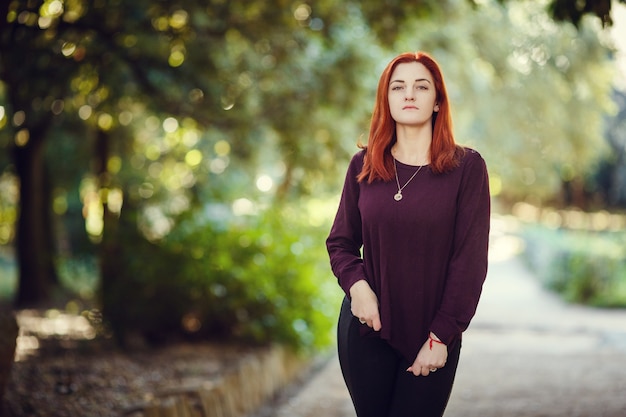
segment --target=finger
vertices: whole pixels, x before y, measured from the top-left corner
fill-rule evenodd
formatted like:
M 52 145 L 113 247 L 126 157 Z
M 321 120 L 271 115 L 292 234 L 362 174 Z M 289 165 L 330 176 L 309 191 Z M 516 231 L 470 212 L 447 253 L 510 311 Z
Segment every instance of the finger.
M 378 315 L 372 320 L 372 326 L 373 330 L 378 331 L 382 328 L 382 324 Z
M 421 371 L 416 371 L 422 369 L 420 368 L 415 368 L 412 366 L 410 366 L 406 371 L 412 374 L 417 377 L 420 376 L 421 376 Z

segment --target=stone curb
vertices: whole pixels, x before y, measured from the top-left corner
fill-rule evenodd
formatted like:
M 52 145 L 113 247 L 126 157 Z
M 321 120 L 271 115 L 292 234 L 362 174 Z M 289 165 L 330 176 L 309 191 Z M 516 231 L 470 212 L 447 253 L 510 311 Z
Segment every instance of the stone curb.
M 302 373 L 302 369 L 310 367 L 312 360 L 305 356 L 299 355 L 284 347 L 273 346 L 262 351 L 244 356 L 233 369 L 229 370 L 217 380 L 197 383 L 187 386 L 182 386 L 154 393 L 151 400 L 145 403 L 132 405 L 123 410 L 121 417 L 242 417 L 254 411 L 277 394 L 282 389 L 291 383 Z

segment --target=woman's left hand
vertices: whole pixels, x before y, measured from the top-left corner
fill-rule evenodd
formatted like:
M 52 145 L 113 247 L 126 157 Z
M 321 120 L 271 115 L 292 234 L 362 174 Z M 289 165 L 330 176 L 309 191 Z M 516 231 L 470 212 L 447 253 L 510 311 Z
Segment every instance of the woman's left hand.
M 411 372 L 416 376 L 427 376 L 431 373 L 446 365 L 448 354 L 447 346 L 444 344 L 431 332 L 430 337 L 424 344 L 420 350 L 413 364 L 407 370 L 407 372 Z

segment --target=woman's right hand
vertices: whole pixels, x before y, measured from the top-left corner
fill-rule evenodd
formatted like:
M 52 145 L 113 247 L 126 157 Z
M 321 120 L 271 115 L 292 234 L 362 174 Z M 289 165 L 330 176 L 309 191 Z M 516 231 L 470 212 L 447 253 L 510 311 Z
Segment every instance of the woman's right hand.
M 375 331 L 379 331 L 382 327 L 380 319 L 377 297 L 365 279 L 355 282 L 350 289 L 351 305 L 351 312 L 356 317 L 364 324 L 370 327 Z

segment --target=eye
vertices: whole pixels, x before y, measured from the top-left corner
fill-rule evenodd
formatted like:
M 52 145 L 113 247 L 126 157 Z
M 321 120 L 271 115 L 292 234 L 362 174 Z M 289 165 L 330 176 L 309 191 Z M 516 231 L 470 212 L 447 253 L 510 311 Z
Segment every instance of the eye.
M 398 91 L 403 89 L 404 87 L 400 85 L 396 85 L 391 88 L 393 92 L 394 91 Z

